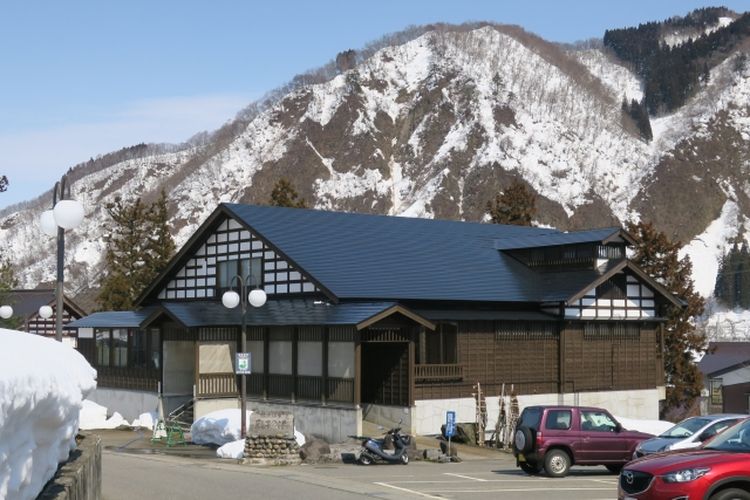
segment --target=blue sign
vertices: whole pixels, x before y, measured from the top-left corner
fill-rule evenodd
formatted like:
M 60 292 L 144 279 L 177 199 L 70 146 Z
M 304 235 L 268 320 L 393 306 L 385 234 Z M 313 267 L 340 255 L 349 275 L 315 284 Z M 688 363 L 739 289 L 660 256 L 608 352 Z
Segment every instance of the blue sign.
M 447 411 L 446 415 L 446 419 L 445 432 L 446 437 L 451 437 L 455 435 L 456 429 L 456 411 Z

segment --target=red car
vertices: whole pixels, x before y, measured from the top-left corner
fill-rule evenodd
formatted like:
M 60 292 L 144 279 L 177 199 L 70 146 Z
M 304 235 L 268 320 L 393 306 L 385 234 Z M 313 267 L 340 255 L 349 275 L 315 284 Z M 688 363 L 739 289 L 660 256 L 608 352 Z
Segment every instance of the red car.
M 620 474 L 618 492 L 618 500 L 676 499 L 725 500 L 750 500 L 750 419 L 745 419 L 717 436 L 696 451 L 684 452 L 673 452 L 650 455 L 627 464 Z

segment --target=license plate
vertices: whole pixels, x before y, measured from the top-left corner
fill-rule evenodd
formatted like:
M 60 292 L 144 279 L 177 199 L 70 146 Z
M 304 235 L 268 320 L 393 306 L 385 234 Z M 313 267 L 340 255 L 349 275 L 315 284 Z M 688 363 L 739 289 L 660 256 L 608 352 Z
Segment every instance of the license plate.
M 518 462 L 526 462 L 526 460 L 523 454 L 518 454 L 517 458 Z

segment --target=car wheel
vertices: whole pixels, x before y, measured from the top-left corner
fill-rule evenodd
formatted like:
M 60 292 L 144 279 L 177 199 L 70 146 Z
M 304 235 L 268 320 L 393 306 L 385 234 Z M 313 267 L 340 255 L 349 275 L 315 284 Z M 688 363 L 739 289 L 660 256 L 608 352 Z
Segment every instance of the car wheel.
M 552 477 L 564 477 L 568 474 L 571 464 L 571 460 L 569 456 L 565 451 L 557 449 L 549 450 L 545 457 L 545 465 L 544 467 L 547 474 Z
M 709 500 L 750 500 L 750 493 L 745 490 L 734 488 L 730 488 L 718 492 L 711 496 Z
M 517 429 L 514 438 L 514 443 L 515 447 L 519 453 L 527 453 L 533 449 L 533 436 L 531 431 L 528 427 L 522 426 Z
M 373 462 L 372 458 L 367 454 L 365 453 L 361 453 L 358 460 L 358 463 L 362 465 L 371 465 Z
M 406 465 L 409 463 L 409 457 L 407 453 L 405 452 L 401 455 L 400 460 L 401 464 Z
M 523 462 L 519 464 L 522 471 L 530 475 L 535 475 L 540 473 L 541 471 L 541 467 L 536 464 L 526 463 Z
M 623 467 L 623 465 L 606 465 L 606 467 L 611 473 L 615 474 L 619 474 L 621 471 Z

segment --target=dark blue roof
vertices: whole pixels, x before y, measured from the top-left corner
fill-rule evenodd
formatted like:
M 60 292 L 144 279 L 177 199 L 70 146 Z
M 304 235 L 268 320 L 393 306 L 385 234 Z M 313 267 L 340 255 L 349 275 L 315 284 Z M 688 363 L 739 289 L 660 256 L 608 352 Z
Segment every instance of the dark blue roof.
M 538 300 L 539 291 L 535 272 L 495 248 L 495 242 L 500 239 L 561 233 L 553 229 L 373 215 L 233 204 L 223 204 L 225 210 L 265 238 L 315 280 L 340 299 L 428 300 L 493 301 L 529 302 Z
M 269 300 L 263 307 L 257 308 L 247 307 L 246 322 L 247 326 L 324 325 L 356 325 L 396 305 L 392 302 L 366 302 L 331 304 L 306 299 L 295 299 L 291 300 Z M 193 301 L 189 302 L 161 302 L 164 311 L 186 327 L 223 326 L 235 326 L 241 324 L 241 308 L 227 309 L 218 301 Z
M 574 244 L 576 243 L 597 242 L 602 242 L 622 231 L 619 227 L 604 228 L 563 233 L 559 232 L 542 234 L 509 236 L 499 239 L 495 241 L 495 248 L 499 250 L 506 250 Z
M 158 308 L 154 307 L 148 307 L 137 311 L 116 311 L 98 312 L 71 322 L 66 326 L 69 328 L 137 328 Z

